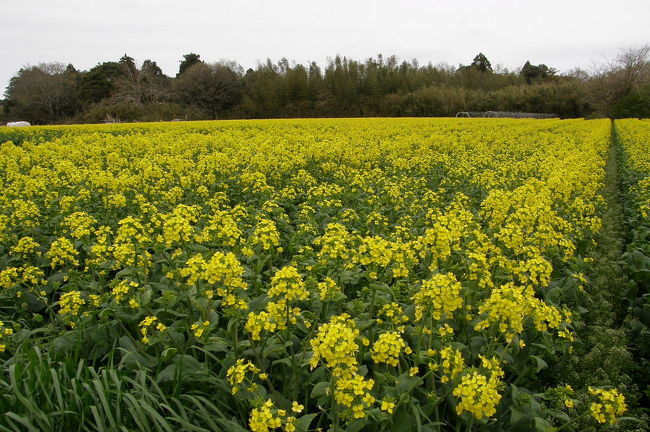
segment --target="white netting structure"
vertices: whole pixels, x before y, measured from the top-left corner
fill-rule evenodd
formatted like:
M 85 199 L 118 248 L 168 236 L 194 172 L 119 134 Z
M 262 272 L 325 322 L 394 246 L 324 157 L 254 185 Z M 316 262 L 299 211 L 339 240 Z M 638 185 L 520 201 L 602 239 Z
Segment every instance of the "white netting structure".
M 521 112 L 499 111 L 482 111 L 480 112 L 466 111 L 464 112 L 458 112 L 455 117 L 476 118 L 507 118 L 530 119 L 544 119 L 559 118 L 558 114 L 546 113 L 533 113 Z

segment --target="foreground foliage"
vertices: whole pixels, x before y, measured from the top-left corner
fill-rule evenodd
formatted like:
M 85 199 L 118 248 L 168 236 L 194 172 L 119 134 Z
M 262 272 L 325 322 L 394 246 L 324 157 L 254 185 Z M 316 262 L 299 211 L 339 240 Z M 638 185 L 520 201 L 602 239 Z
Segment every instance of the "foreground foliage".
M 129 430 L 305 430 L 431 431 L 455 428 L 486 430 L 571 430 L 589 417 L 594 425 L 613 425 L 627 410 L 624 394 L 612 387 L 575 388 L 545 374 L 547 367 L 570 355 L 589 283 L 586 273 L 601 224 L 602 191 L 610 137 L 610 121 L 416 120 L 363 119 L 354 120 L 252 121 L 208 123 L 33 128 L 17 132 L 0 147 L 0 255 L 1 377 L 0 408 L 4 430 Z

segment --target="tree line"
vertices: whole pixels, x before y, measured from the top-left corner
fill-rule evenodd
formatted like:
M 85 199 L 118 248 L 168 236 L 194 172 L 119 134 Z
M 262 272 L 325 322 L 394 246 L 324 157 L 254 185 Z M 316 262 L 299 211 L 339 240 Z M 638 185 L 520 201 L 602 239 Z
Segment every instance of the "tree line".
M 639 48 L 622 50 L 617 57 L 596 67 L 589 73 L 577 68 L 563 74 L 544 64 L 534 65 L 527 61 L 518 71 L 495 67 L 482 52 L 467 65 L 421 65 L 416 61 L 400 61 L 396 56 L 369 58 L 363 61 L 337 56 L 322 67 L 314 61 L 304 64 L 289 62 L 285 57 L 276 62 L 269 60 L 248 71 L 233 61 L 206 62 L 196 53 L 185 54 L 180 61 L 178 73 L 172 77 L 165 75 L 155 61 L 147 59 L 138 67 L 134 59 L 126 54 L 116 61 L 103 62 L 86 71 L 77 70 L 72 64 L 46 63 L 21 68 L 10 81 L 0 105 L 0 121 L 26 120 L 36 124 L 73 123 L 93 123 L 107 121 L 150 121 L 180 119 L 383 116 L 452 116 L 461 111 L 519 111 L 556 114 L 564 118 L 598 116 L 621 117 L 650 117 L 650 45 Z

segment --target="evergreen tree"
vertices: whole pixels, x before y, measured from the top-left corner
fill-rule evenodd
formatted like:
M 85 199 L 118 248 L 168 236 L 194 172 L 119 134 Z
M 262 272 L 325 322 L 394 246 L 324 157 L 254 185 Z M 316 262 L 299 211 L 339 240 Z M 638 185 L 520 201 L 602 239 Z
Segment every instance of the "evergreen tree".
M 483 53 L 479 53 L 473 60 L 472 64 L 470 66 L 475 68 L 477 69 L 481 72 L 493 72 L 492 67 L 490 62 L 487 58 Z
M 203 63 L 200 59 L 200 55 L 193 53 L 190 53 L 183 55 L 183 60 L 180 61 L 179 71 L 176 75 L 177 78 L 187 70 L 194 65 L 198 63 Z
M 82 102 L 89 103 L 96 103 L 111 96 L 116 89 L 115 82 L 122 74 L 122 67 L 116 62 L 104 62 L 92 68 L 87 72 L 82 75 L 80 82 L 80 95 Z

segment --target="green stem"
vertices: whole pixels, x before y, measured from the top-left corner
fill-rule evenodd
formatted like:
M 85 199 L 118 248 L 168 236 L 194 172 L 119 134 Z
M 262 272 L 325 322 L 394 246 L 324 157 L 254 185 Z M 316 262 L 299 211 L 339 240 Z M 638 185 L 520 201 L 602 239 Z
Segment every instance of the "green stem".
M 475 419 L 473 416 L 471 416 L 469 422 L 468 426 L 466 430 L 467 432 L 471 432 L 472 431 Z
M 332 406 L 332 410 L 334 418 L 333 427 L 333 432 L 338 432 L 339 430 L 339 421 L 338 408 L 336 404 L 335 395 L 335 380 L 334 376 L 332 376 L 330 382 L 331 402 Z
M 417 331 L 418 337 L 416 347 L 416 365 L 419 366 L 421 361 L 420 356 L 422 341 L 422 340 L 424 336 L 423 332 L 424 324 L 424 319 L 422 319 L 419 328 L 420 326 L 418 333 Z
M 434 418 L 436 423 L 440 423 L 439 411 L 438 407 L 439 403 L 436 403 L 434 407 Z M 437 392 L 436 384 L 435 380 L 435 376 L 432 376 L 432 391 L 435 396 L 438 397 Z M 438 424 L 436 428 L 439 432 L 440 430 L 440 425 Z
M 236 321 L 233 325 L 233 330 L 234 334 L 233 341 L 233 345 L 235 358 L 239 358 L 239 356 L 238 351 L 239 353 L 238 344 L 239 346 L 238 339 L 238 320 L 236 320 Z
M 376 291 L 378 291 L 374 288 L 373 287 L 372 292 L 371 301 L 369 309 L 369 316 L 371 320 L 374 314 L 374 310 L 376 295 Z
M 558 432 L 565 429 L 565 428 L 571 424 L 576 422 L 581 419 L 590 415 L 589 413 L 584 413 L 579 416 L 573 419 L 556 429 L 554 430 L 557 432 Z
M 373 319 L 375 302 L 376 296 L 376 292 L 377 290 L 373 288 L 372 293 L 371 301 L 369 309 L 369 317 L 371 320 Z M 374 326 L 370 326 L 369 330 L 370 332 L 370 341 L 371 347 L 374 342 L 375 342 L 374 337 L 374 332 L 373 330 Z

